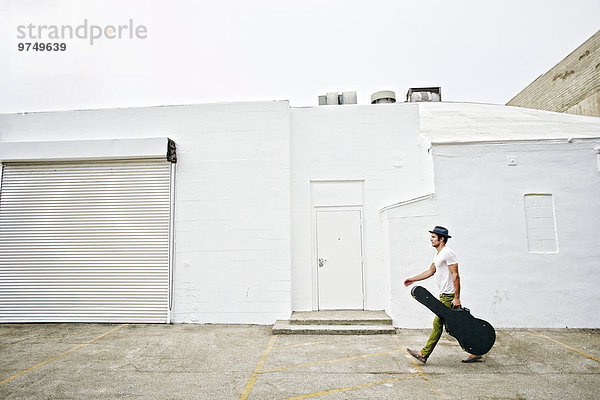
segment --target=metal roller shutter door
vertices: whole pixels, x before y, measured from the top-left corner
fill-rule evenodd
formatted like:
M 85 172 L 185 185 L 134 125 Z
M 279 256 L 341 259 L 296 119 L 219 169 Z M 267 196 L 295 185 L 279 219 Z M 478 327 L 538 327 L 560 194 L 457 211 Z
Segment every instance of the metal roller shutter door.
M 169 290 L 170 164 L 164 160 L 38 164 L 4 163 L 0 196 L 0 322 L 136 322 L 163 323 L 169 321 Z

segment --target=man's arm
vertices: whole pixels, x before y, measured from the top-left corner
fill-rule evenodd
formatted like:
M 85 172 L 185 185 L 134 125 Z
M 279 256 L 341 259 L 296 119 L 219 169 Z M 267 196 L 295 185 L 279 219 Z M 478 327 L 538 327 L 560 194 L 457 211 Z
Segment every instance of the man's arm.
M 460 307 L 461 304 L 460 299 L 460 278 L 458 270 L 458 264 L 452 264 L 448 266 L 450 272 L 453 278 L 453 283 L 455 292 L 454 294 L 455 296 L 451 303 L 453 307 Z
M 436 269 L 434 263 L 432 263 L 429 268 L 429 269 L 420 274 L 415 276 L 411 278 L 407 278 L 404 282 L 404 286 L 408 286 L 417 281 L 423 280 L 428 278 L 435 274 Z

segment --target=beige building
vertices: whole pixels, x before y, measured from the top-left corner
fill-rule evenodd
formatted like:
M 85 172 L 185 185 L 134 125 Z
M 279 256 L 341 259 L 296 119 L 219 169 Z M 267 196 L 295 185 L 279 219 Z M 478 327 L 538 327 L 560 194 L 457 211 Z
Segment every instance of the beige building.
M 509 101 L 506 105 L 574 114 L 600 117 L 600 30 L 550 70 L 539 77 Z

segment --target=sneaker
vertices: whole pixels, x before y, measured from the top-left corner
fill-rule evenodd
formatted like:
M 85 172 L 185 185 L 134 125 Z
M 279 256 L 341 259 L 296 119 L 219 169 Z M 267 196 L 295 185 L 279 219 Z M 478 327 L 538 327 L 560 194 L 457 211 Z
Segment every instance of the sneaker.
M 408 353 L 412 356 L 419 361 L 424 364 L 427 362 L 427 357 L 421 355 L 418 351 L 407 348 Z
M 472 355 L 470 354 L 467 358 L 462 360 L 463 363 L 471 363 L 476 362 L 482 360 L 482 356 L 480 355 Z

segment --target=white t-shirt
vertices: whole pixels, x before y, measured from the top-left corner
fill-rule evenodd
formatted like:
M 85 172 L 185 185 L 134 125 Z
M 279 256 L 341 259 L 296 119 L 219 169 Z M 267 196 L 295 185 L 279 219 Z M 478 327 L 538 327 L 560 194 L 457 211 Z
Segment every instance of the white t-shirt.
M 449 270 L 448 265 L 458 264 L 458 260 L 456 254 L 446 245 L 441 251 L 434 256 L 433 261 L 436 268 L 436 273 L 440 294 L 454 294 L 455 292 L 452 275 Z

